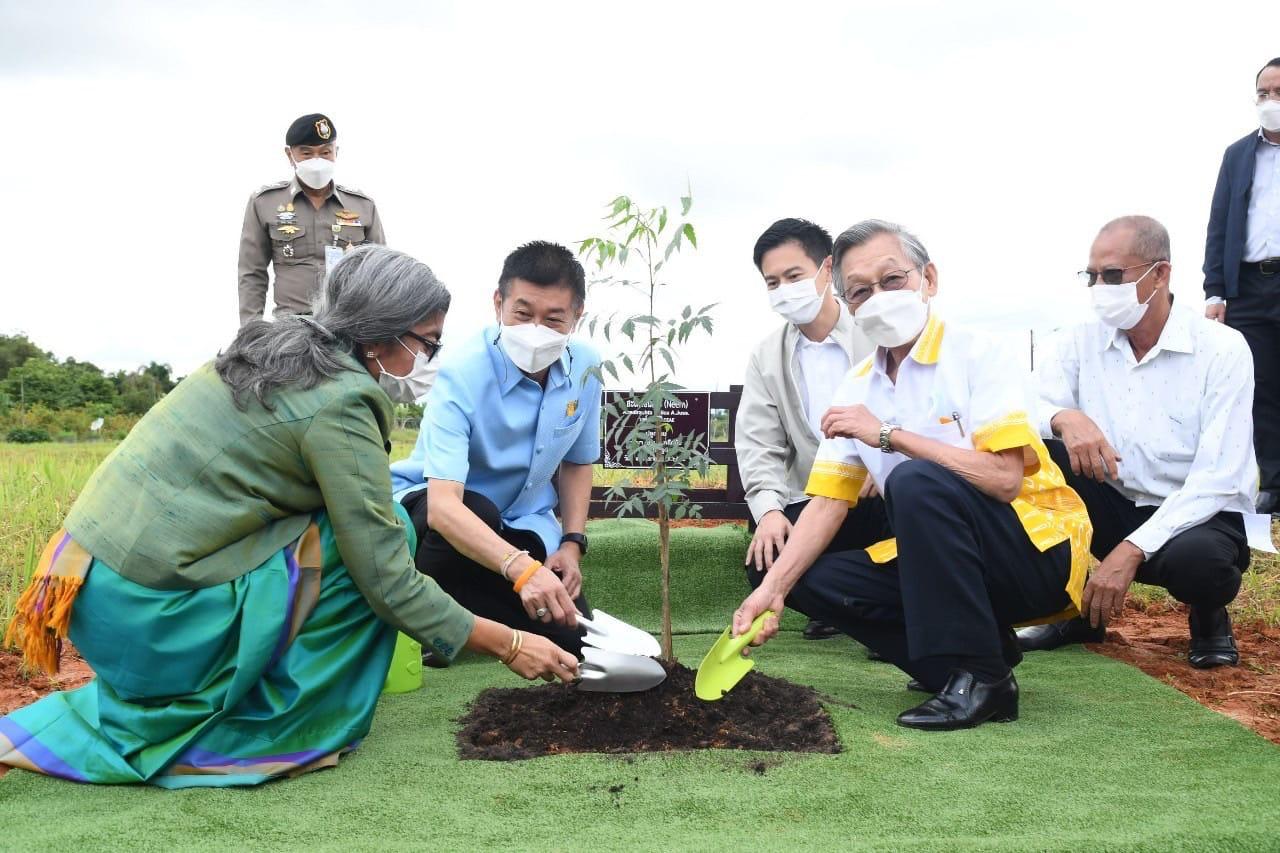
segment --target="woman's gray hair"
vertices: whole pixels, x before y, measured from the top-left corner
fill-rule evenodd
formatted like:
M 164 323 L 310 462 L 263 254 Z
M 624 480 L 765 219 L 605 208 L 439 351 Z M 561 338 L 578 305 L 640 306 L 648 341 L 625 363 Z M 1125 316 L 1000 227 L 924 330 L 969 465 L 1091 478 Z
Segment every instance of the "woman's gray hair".
M 365 245 L 349 252 L 331 269 L 322 292 L 312 304 L 312 317 L 290 316 L 271 322 L 256 320 L 242 327 L 229 347 L 218 355 L 214 369 L 231 389 L 236 405 L 245 410 L 250 393 L 270 409 L 269 396 L 278 388 L 294 386 L 309 389 L 351 367 L 340 355 L 357 355 L 361 346 L 395 339 L 435 314 L 448 311 L 451 296 L 427 265 L 399 251 L 376 245 Z
M 918 238 L 897 224 L 879 219 L 869 219 L 858 223 L 843 231 L 834 242 L 832 253 L 832 267 L 834 278 L 841 280 L 840 267 L 843 256 L 848 250 L 864 244 L 879 235 L 888 234 L 897 237 L 913 266 L 921 269 L 930 262 L 928 252 Z

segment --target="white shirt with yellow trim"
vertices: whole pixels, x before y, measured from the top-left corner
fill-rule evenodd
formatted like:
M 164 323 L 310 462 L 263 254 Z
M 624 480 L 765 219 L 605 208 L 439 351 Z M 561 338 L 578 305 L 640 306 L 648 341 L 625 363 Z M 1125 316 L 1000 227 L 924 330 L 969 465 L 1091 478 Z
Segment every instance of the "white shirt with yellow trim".
M 1020 356 L 996 337 L 950 325 L 931 315 L 921 336 L 899 368 L 896 383 L 889 380 L 884 368 L 885 351 L 881 348 L 849 372 L 835 396 L 833 406 L 865 405 L 880 420 L 899 424 L 905 430 L 960 448 L 992 452 L 1023 447 L 1025 468 L 1021 492 L 1011 503 L 1031 541 L 1041 552 L 1065 540 L 1071 542 L 1072 566 L 1067 592 L 1078 609 L 1090 559 L 1088 548 L 1092 531 L 1083 502 L 1068 485 L 1037 434 L 1029 412 L 1034 411 L 1029 376 Z M 838 438 L 823 440 L 805 491 L 809 494 L 854 503 L 868 475 L 883 493 L 889 472 L 908 458 L 898 453 L 886 453 L 854 439 Z M 867 550 L 878 563 L 896 557 L 896 543 L 891 540 Z

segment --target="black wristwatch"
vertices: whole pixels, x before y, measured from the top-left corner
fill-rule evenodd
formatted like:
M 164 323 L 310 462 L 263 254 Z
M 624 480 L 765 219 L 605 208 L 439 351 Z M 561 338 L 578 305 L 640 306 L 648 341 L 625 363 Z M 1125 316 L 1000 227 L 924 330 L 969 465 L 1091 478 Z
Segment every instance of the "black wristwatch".
M 566 542 L 570 542 L 578 545 L 582 556 L 586 555 L 588 548 L 588 539 L 583 533 L 566 533 L 562 535 L 562 543 Z

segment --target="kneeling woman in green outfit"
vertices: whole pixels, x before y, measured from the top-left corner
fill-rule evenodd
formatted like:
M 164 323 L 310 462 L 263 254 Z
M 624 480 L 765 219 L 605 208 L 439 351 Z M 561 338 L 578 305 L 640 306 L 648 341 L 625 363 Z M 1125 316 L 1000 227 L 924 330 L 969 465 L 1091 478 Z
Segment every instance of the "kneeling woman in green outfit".
M 387 461 L 393 402 L 421 398 L 430 383 L 450 296 L 427 266 L 397 251 L 371 246 L 353 251 L 336 265 L 311 316 L 247 324 L 216 361 L 197 370 L 148 413 L 96 471 L 47 548 L 5 639 L 21 646 L 29 661 L 55 671 L 61 638 L 69 637 L 98 676 L 79 690 L 56 693 L 0 719 L 0 763 L 87 783 L 148 783 L 164 787 L 248 785 L 332 765 L 367 734 L 399 629 L 451 660 L 463 646 L 498 658 L 521 677 L 570 680 L 577 676 L 577 659 L 547 640 L 470 614 L 414 566 L 413 528 L 392 500 Z

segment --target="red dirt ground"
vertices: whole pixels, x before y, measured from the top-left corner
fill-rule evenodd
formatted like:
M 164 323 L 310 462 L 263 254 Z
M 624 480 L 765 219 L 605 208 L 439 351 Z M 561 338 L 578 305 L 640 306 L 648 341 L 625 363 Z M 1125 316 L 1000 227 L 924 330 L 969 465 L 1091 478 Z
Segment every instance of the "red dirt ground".
M 93 672 L 68 642 L 63 651 L 59 675 L 51 679 L 40 672 L 29 679 L 22 673 L 20 655 L 10 650 L 0 649 L 0 716 L 24 706 L 55 690 L 77 688 L 92 679 Z M 0 765 L 0 778 L 9 770 L 8 765 Z
M 738 525 L 745 526 L 746 521 L 729 519 L 674 519 L 669 522 L 672 528 L 712 528 L 727 525 Z
M 1191 667 L 1186 661 L 1189 639 L 1186 610 L 1160 605 L 1144 610 L 1130 602 L 1123 616 L 1109 627 L 1106 643 L 1086 645 L 1090 650 L 1128 663 L 1169 684 L 1207 707 L 1231 717 L 1274 743 L 1280 744 L 1280 630 L 1259 625 L 1235 625 L 1235 633 L 1241 659 L 1240 666 L 1200 670 Z

